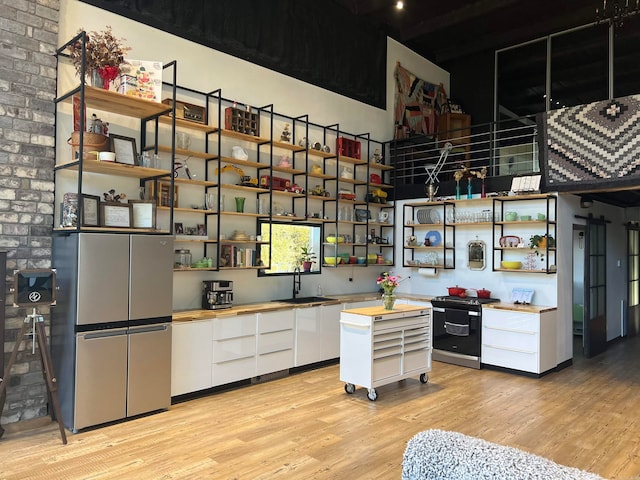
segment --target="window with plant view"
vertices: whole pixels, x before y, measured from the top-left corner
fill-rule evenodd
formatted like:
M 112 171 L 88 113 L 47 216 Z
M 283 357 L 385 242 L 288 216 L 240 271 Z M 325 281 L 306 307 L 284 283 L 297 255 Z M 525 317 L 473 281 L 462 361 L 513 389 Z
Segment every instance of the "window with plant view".
M 266 265 L 270 265 L 270 268 L 259 271 L 259 276 L 291 274 L 297 266 L 302 272 L 304 262 L 311 262 L 310 271 L 319 273 L 320 269 L 322 231 L 321 226 L 313 224 L 266 222 L 261 222 L 259 231 L 263 242 L 270 242 L 261 245 L 260 256 Z

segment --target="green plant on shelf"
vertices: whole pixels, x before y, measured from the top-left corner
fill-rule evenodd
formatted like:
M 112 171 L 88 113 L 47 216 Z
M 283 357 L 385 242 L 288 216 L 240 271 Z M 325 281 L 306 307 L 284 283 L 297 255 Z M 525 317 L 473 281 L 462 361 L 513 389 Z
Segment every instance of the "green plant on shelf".
M 555 247 L 555 240 L 553 236 L 546 234 L 542 235 L 533 235 L 530 237 L 529 246 L 540 259 L 544 261 L 544 254 L 547 248 Z

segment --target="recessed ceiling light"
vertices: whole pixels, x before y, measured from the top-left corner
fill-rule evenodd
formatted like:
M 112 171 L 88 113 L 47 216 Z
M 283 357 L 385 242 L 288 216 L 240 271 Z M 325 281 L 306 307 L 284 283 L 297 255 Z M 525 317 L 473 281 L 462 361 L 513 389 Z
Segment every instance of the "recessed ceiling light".
M 403 1 L 399 0 L 396 3 L 396 7 L 398 10 L 402 10 L 404 6 L 404 5 Z

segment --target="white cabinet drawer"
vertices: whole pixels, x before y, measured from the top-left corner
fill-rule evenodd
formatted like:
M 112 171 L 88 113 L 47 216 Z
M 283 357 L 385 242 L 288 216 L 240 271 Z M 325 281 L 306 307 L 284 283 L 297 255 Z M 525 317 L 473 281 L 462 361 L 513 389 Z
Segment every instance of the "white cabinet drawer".
M 289 310 L 285 310 L 273 312 L 259 313 L 258 316 L 258 333 L 272 332 L 290 329 L 294 329 L 295 317 L 295 313 L 293 309 Z
M 256 314 L 250 315 L 242 315 L 226 317 L 216 318 L 213 319 L 213 339 L 217 340 L 233 338 L 251 335 L 255 335 L 256 331 Z
M 293 367 L 294 359 L 293 349 L 283 350 L 259 355 L 257 359 L 257 375 L 264 375 L 270 373 L 288 369 Z
M 294 331 L 292 330 L 285 330 L 276 332 L 259 334 L 258 339 L 258 353 L 261 354 L 279 351 L 288 349 L 293 350 L 294 346 Z
M 373 381 L 375 382 L 379 380 L 401 374 L 401 367 L 402 357 L 401 353 L 396 355 L 374 359 L 373 364 Z
M 504 330 L 500 328 L 494 328 L 484 325 L 482 331 L 482 344 L 496 347 L 528 352 L 529 353 L 538 351 L 539 335 L 534 332 L 523 332 L 508 330 Z
M 510 350 L 482 344 L 482 354 L 481 352 L 482 363 L 518 370 L 526 371 L 535 373 L 539 373 L 538 362 L 538 356 L 537 352 L 527 352 Z
M 256 343 L 255 336 L 244 337 L 213 342 L 213 362 L 215 363 L 228 361 L 248 357 L 254 357 L 256 352 Z
M 539 315 L 530 313 L 517 312 L 506 310 L 500 310 L 486 307 L 483 311 L 482 321 L 484 326 L 509 330 L 525 332 L 539 332 Z
M 405 353 L 404 358 L 404 373 L 408 373 L 414 371 L 420 371 L 420 373 L 425 373 L 431 370 L 431 366 L 430 362 L 431 358 L 429 350 L 425 348 L 426 349 Z
M 212 382 L 213 386 L 223 385 L 228 383 L 248 379 L 256 376 L 256 357 L 249 357 L 227 362 L 213 364 Z

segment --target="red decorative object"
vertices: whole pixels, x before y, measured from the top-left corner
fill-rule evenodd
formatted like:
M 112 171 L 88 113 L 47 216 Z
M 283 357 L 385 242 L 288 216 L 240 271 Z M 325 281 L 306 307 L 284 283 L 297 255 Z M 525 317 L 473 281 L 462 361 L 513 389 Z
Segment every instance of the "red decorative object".
M 104 66 L 97 69 L 98 74 L 103 81 L 103 89 L 109 89 L 110 82 L 116 79 L 119 73 L 119 67 L 115 66 Z

